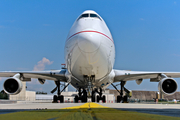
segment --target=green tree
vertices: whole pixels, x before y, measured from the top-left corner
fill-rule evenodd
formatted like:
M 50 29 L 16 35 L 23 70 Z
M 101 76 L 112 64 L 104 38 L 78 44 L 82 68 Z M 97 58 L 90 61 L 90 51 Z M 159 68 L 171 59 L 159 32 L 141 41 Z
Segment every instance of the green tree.
M 8 99 L 9 97 L 9 95 L 8 94 L 4 92 L 4 91 L 3 89 L 0 93 L 0 99 Z

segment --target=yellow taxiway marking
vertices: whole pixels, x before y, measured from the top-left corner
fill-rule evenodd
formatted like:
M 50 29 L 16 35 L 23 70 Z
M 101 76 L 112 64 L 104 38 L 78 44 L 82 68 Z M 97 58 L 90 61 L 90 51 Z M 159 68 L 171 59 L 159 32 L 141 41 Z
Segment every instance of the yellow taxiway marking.
M 64 109 L 75 109 L 88 108 L 109 108 L 104 106 L 103 106 L 96 103 L 90 102 L 88 103 L 86 103 L 82 105 L 78 106 L 71 107 L 63 108 Z

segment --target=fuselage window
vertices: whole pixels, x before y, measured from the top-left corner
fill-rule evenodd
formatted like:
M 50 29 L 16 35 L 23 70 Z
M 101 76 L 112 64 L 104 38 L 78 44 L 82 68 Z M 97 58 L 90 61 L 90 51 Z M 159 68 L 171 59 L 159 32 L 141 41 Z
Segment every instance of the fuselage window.
M 101 20 L 101 19 L 98 15 L 94 14 L 90 14 L 90 17 L 95 18 L 97 18 Z
M 89 14 L 82 14 L 78 19 L 79 21 L 79 19 L 89 17 Z

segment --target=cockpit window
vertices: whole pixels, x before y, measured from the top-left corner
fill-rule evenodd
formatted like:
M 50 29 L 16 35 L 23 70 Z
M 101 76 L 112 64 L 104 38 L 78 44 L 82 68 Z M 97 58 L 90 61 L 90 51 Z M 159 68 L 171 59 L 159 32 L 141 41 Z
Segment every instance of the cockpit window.
M 101 20 L 101 19 L 98 15 L 94 14 L 90 14 L 90 17 L 97 18 Z
M 78 20 L 82 18 L 89 17 L 89 14 L 82 14 L 78 19 Z

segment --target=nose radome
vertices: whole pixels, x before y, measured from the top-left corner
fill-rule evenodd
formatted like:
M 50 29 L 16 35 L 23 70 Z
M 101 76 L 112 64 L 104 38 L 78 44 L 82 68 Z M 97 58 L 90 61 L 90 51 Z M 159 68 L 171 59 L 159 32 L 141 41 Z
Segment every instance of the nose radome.
M 95 52 L 100 46 L 101 42 L 101 38 L 99 34 L 98 33 L 88 32 L 84 32 L 86 33 L 82 33 L 78 35 L 78 45 L 80 49 L 84 52 Z

